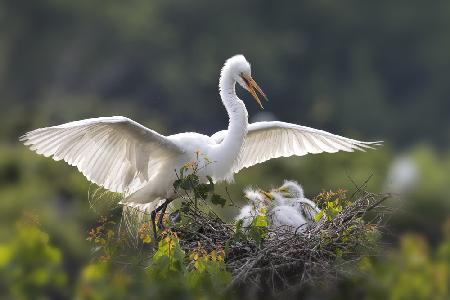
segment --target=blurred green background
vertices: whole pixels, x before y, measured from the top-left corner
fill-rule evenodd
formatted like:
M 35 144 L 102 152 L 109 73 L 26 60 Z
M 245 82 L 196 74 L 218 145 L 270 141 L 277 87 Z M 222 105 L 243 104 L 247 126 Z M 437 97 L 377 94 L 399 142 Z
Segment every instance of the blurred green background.
M 88 193 L 95 189 L 72 167 L 36 155 L 18 143 L 18 137 L 28 130 L 96 116 L 124 115 L 165 134 L 189 131 L 211 134 L 227 127 L 227 117 L 218 95 L 218 74 L 226 58 L 242 52 L 252 64 L 252 74 L 270 98 L 263 114 L 243 90 L 237 91 L 247 104 L 250 120 L 276 119 L 318 128 L 362 140 L 385 140 L 385 147 L 365 153 L 320 154 L 297 158 L 278 159 L 243 171 L 228 188 L 232 197 L 238 202 L 243 187 L 250 184 L 266 188 L 280 184 L 284 178 L 299 180 L 310 198 L 322 190 L 345 188 L 351 191 L 371 176 L 367 189 L 374 192 L 393 191 L 403 195 L 388 202 L 394 213 L 388 216 L 384 241 L 386 257 L 371 260 L 367 277 L 349 279 L 328 297 L 359 297 L 362 288 L 366 298 L 419 299 L 447 297 L 450 280 L 450 114 L 450 2 L 410 0 L 348 1 L 319 0 L 303 1 L 212 1 L 134 0 L 128 1 L 46 0 L 24 1 L 0 0 L 0 290 L 5 296 L 26 297 L 40 296 L 71 298 L 77 291 L 82 272 L 90 260 L 90 245 L 86 242 L 87 230 L 94 225 L 99 214 L 89 207 Z M 40 222 L 41 231 L 35 232 L 14 224 L 25 215 Z M 231 216 L 237 212 L 229 208 L 224 214 Z M 443 281 L 443 289 L 433 287 Z

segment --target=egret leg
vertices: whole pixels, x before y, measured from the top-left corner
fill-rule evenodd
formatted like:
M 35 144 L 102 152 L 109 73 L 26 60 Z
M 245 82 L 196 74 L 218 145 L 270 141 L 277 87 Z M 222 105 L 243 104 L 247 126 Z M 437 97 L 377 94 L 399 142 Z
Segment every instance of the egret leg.
M 161 212 L 161 214 L 159 218 L 158 219 L 158 228 L 160 229 L 164 229 L 164 226 L 162 222 L 163 218 L 164 215 L 168 205 L 173 199 L 166 199 L 166 201 L 161 205 L 151 212 L 151 220 L 154 237 L 155 241 L 157 240 L 156 223 L 156 215 L 160 210 Z
M 154 236 L 154 240 L 156 243 L 157 239 L 156 224 L 155 225 L 156 214 L 156 210 L 155 210 L 151 212 L 151 219 L 152 227 Z
M 174 199 L 166 199 L 166 201 L 159 207 L 161 210 L 161 212 L 158 221 L 158 228 L 161 229 L 165 229 L 165 227 L 163 223 L 163 218 L 169 203 Z

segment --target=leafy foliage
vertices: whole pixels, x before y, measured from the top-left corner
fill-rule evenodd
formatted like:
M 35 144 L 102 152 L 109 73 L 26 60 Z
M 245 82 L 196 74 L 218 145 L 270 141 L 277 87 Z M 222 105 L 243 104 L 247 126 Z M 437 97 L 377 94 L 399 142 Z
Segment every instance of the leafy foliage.
M 337 214 L 341 212 L 344 207 L 351 205 L 351 201 L 347 200 L 346 194 L 346 190 L 339 190 L 335 192 L 331 191 L 325 191 L 321 193 L 315 197 L 314 201 L 318 206 L 322 210 L 314 216 L 316 222 L 324 218 L 330 222 Z
M 65 296 L 64 289 L 67 283 L 67 276 L 63 269 L 61 255 L 61 251 L 50 244 L 48 234 L 44 232 L 35 224 L 22 221 L 15 224 L 13 231 L 14 235 L 8 241 L 0 242 L 0 290 L 7 292 L 2 296 L 7 296 L 8 298 L 23 299 L 39 298 L 48 296 L 59 297 Z
M 180 247 L 178 239 L 175 233 L 168 231 L 162 236 L 160 241 L 159 241 L 157 249 L 152 258 L 152 268 L 161 272 L 160 276 L 167 278 L 169 278 L 170 273 L 179 271 L 183 272 L 185 269 L 184 263 L 185 253 Z
M 78 295 L 82 298 L 92 299 L 98 298 L 119 299 L 124 297 L 151 298 L 161 299 L 167 297 L 173 297 L 187 299 L 209 298 L 224 299 L 228 294 L 224 293 L 224 289 L 230 281 L 230 274 L 225 270 L 224 253 L 221 249 L 214 250 L 208 253 L 199 245 L 197 249 L 186 255 L 185 251 L 181 248 L 179 239 L 176 233 L 166 229 L 162 235 L 156 249 L 147 249 L 145 256 L 150 259 L 144 260 L 138 257 L 139 253 L 129 251 L 127 256 L 113 256 L 106 260 L 100 258 L 84 268 L 78 287 Z M 137 261 L 141 264 L 133 263 Z
M 401 237 L 399 248 L 391 251 L 385 258 L 372 259 L 366 258 L 360 262 L 360 268 L 364 275 L 364 278 L 359 278 L 358 283 L 362 285 L 365 290 L 366 299 L 447 299 L 450 297 L 450 240 L 447 239 L 442 242 L 434 253 L 430 253 L 429 247 L 424 239 L 418 235 L 408 234 Z
M 208 183 L 200 182 L 200 172 L 212 163 L 205 155 L 197 151 L 196 154 L 196 161 L 185 163 L 177 172 L 177 179 L 173 184 L 175 191 L 179 196 L 192 203 L 197 207 L 199 199 L 203 201 L 209 201 L 215 205 L 219 205 L 223 208 L 227 201 L 221 195 L 214 193 L 214 183 L 211 177 L 207 175 L 204 176 Z M 192 195 L 188 195 L 191 191 Z
M 259 247 L 261 247 L 264 240 L 268 233 L 268 219 L 265 210 L 260 210 L 256 216 L 253 219 L 249 226 L 243 228 L 243 220 L 238 220 L 235 225 L 236 227 L 234 235 L 232 239 L 233 242 L 248 242 L 252 243 L 253 242 Z
M 221 298 L 228 295 L 224 291 L 231 279 L 230 273 L 226 270 L 224 250 L 219 246 L 207 252 L 199 241 L 194 249 L 181 246 L 177 232 L 170 229 L 162 231 L 156 241 L 152 239 L 151 225 L 147 217 L 139 220 L 138 244 L 129 243 L 127 232 L 121 229 L 121 221 L 113 221 L 105 217 L 100 217 L 97 226 L 89 231 L 87 240 L 91 242 L 93 247 L 94 263 L 85 268 L 78 290 L 81 297 L 118 297 L 136 285 L 146 285 L 145 289 L 138 294 L 159 298 L 169 297 L 198 298 Z M 185 210 L 205 208 L 206 202 L 212 203 L 211 199 L 214 194 L 214 185 L 211 178 L 207 177 L 208 183 L 202 183 L 199 176 L 199 161 L 185 165 L 178 172 L 179 176 L 174 185 L 175 191 L 181 195 L 182 206 L 176 213 L 181 214 L 181 221 L 179 225 L 189 228 L 191 223 L 186 219 Z M 120 282 L 120 288 L 117 294 L 109 293 L 102 294 L 103 287 L 116 281 Z M 170 219 L 165 218 L 166 227 L 171 225 Z

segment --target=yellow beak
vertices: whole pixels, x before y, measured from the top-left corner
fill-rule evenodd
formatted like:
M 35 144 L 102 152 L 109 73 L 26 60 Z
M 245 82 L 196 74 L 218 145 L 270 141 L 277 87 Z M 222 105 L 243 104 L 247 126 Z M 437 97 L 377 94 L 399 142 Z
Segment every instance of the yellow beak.
M 263 110 L 264 108 L 260 100 L 256 92 L 256 91 L 266 99 L 267 102 L 268 100 L 268 98 L 256 82 L 249 76 L 242 74 L 241 76 L 247 86 L 247 89 L 254 98 Z
M 269 200 L 273 200 L 273 196 L 269 193 L 265 191 L 261 190 L 261 194 L 262 192 Z
M 287 193 L 290 191 L 288 189 L 284 187 L 283 188 L 279 187 L 281 188 L 276 189 L 277 192 Z

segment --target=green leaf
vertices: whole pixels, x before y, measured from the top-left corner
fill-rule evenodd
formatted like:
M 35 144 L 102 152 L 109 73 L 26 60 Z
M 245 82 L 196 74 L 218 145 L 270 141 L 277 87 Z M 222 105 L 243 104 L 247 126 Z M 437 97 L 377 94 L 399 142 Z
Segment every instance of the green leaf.
M 219 195 L 217 194 L 213 194 L 211 197 L 211 202 L 216 205 L 221 205 L 221 207 L 225 207 L 224 206 L 226 202 L 226 199 L 225 199 Z
M 314 220 L 317 222 L 322 218 L 324 213 L 323 212 L 322 210 L 314 216 Z
M 149 235 L 148 234 L 144 237 L 143 242 L 143 243 L 147 243 L 147 244 L 151 242 L 151 239 Z
M 239 219 L 236 223 L 236 232 L 237 232 L 241 231 L 243 223 L 243 219 Z
M 199 183 L 199 179 L 197 175 L 193 174 L 189 174 L 183 179 L 182 180 L 180 184 L 180 187 L 185 190 L 193 190 Z
M 199 184 L 194 190 L 195 197 L 205 199 L 207 198 L 209 190 L 209 185 L 207 184 Z
M 181 248 L 179 244 L 179 240 L 175 236 L 167 236 L 161 240 L 158 244 L 158 249 L 154 254 L 152 259 L 154 263 L 160 263 L 161 259 L 162 260 L 168 259 L 168 266 L 170 270 L 181 270 L 185 267 L 183 263 L 184 263 L 185 252 Z
M 182 178 L 184 177 L 184 173 L 187 169 L 188 171 L 188 165 L 186 164 L 184 165 L 180 168 L 180 177 Z
M 182 180 L 183 179 L 178 179 L 174 181 L 173 186 L 176 191 L 180 186 L 182 181 Z
M 266 216 L 258 215 L 258 217 L 257 215 L 253 221 L 253 225 L 257 227 L 267 227 L 268 225 L 268 221 Z

